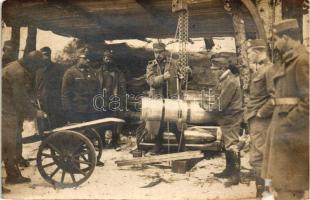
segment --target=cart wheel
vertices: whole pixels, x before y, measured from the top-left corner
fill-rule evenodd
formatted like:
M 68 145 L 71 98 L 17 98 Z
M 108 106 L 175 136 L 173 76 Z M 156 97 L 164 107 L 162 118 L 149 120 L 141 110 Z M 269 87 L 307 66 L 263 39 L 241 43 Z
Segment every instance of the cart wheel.
M 48 182 L 56 187 L 68 188 L 71 187 L 77 187 L 88 179 L 93 172 L 97 162 L 96 157 L 95 149 L 93 145 L 87 137 L 78 132 L 74 131 L 67 130 L 54 133 L 47 137 L 42 143 L 39 148 L 37 155 L 37 166 L 40 173 L 43 178 Z
M 92 143 L 96 151 L 97 161 L 100 161 L 100 159 L 102 155 L 103 148 L 103 144 L 102 139 L 97 131 L 93 128 L 88 128 L 81 131 L 80 131 L 83 135 L 87 137 Z

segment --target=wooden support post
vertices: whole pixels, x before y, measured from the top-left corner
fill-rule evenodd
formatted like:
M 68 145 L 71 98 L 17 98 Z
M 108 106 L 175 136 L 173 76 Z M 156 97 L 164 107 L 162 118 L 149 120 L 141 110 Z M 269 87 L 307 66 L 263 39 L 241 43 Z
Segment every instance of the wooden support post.
M 20 39 L 20 27 L 12 27 L 11 40 L 13 44 L 13 52 L 14 52 L 13 57 L 14 59 L 12 60 L 17 60 L 18 58 L 19 53 Z
M 35 27 L 30 27 L 32 26 L 28 27 L 28 34 L 26 42 L 26 44 L 24 52 L 24 56 L 28 54 L 30 52 L 36 50 L 36 44 L 37 28 Z

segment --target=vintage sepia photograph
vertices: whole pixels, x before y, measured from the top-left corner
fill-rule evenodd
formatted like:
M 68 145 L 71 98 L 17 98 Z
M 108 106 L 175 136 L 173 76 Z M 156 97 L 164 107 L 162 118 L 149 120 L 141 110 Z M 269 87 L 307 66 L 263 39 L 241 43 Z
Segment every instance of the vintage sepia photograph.
M 309 0 L 1 0 L 1 7 L 1 152 L 1 199 L 67 199 L 186 200 L 309 200 Z

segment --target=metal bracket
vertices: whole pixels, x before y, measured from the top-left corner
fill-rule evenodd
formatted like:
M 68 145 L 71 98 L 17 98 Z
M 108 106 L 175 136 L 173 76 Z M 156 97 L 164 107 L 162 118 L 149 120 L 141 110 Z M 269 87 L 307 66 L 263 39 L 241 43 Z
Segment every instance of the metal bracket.
M 174 13 L 185 10 L 186 12 L 188 9 L 188 5 L 187 0 L 172 0 L 172 12 Z

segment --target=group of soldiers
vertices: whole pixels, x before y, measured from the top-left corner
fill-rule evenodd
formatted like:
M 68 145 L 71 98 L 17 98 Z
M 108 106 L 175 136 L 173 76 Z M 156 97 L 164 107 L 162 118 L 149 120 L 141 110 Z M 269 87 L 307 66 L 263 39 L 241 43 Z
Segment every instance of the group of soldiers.
M 30 162 L 22 157 L 22 140 L 23 122 L 26 120 L 42 119 L 48 122 L 44 128 L 46 130 L 50 130 L 64 125 L 70 123 L 76 123 L 94 120 L 106 117 L 110 117 L 120 115 L 116 110 L 109 110 L 107 106 L 104 111 L 93 108 L 93 98 L 104 91 L 105 93 L 101 103 L 108 102 L 111 95 L 118 96 L 122 96 L 126 91 L 125 78 L 124 74 L 120 71 L 113 61 L 114 57 L 112 50 L 107 48 L 100 50 L 85 42 L 79 41 L 79 46 L 77 49 L 78 59 L 75 65 L 66 70 L 51 60 L 51 49 L 48 47 L 41 48 L 40 51 L 33 51 L 25 55 L 19 60 L 11 60 L 3 63 L 2 76 L 2 82 L 3 86 L 2 95 L 2 160 L 4 161 L 6 176 L 5 182 L 9 184 L 16 184 L 30 182 L 30 178 L 23 177 L 18 166 L 28 167 Z M 119 127 L 115 126 L 99 128 L 98 132 L 101 134 L 103 142 L 105 141 L 105 130 L 112 130 L 112 139 L 111 144 L 116 150 L 120 150 L 119 141 Z M 9 51 L 5 51 L 3 58 L 10 57 Z M 8 49 L 10 44 L 8 41 L 3 48 Z M 102 165 L 105 163 L 98 161 L 97 165 Z M 4 192 L 8 190 L 3 189 Z
M 265 192 L 269 192 L 270 185 L 276 190 L 278 200 L 286 200 L 302 199 L 309 186 L 309 65 L 308 51 L 300 42 L 300 33 L 297 20 L 289 19 L 280 22 L 274 26 L 273 35 L 273 63 L 271 59 L 270 48 L 262 39 L 249 40 L 247 50 L 251 75 L 251 82 L 249 90 L 249 99 L 244 107 L 243 93 L 239 77 L 240 73 L 239 68 L 231 64 L 224 67 L 212 66 L 213 72 L 219 72 L 219 86 L 220 90 L 219 99 L 220 109 L 214 112 L 216 120 L 222 131 L 223 148 L 225 152 L 226 166 L 223 172 L 213 174 L 218 178 L 229 178 L 225 183 L 226 187 L 240 183 L 240 152 L 242 145 L 239 140 L 242 130 L 242 124 L 247 124 L 251 140 L 250 163 L 254 170 L 257 191 L 256 196 L 261 198 Z M 173 64 L 165 55 L 165 45 L 161 43 L 153 44 L 155 59 L 149 62 L 146 71 L 146 80 L 150 88 L 150 98 L 170 98 L 178 92 L 176 87 L 177 71 Z M 155 145 L 151 152 L 152 155 L 161 153 L 163 133 L 167 128 L 163 121 L 146 121 L 146 130 L 155 137 Z M 180 128 L 170 122 L 169 128 L 176 136 L 180 145 Z
M 249 98 L 244 111 L 243 93 L 239 78 L 240 72 L 237 66 L 230 64 L 224 67 L 214 66 L 213 71 L 219 72 L 219 102 L 221 109 L 214 111 L 216 121 L 222 129 L 223 148 L 225 152 L 226 166 L 222 172 L 213 175 L 220 178 L 228 178 L 224 186 L 237 185 L 240 181 L 240 153 L 241 147 L 239 139 L 241 129 L 240 124 L 247 122 L 251 140 L 250 163 L 254 170 L 256 179 L 257 197 L 261 197 L 271 184 L 277 193 L 278 199 L 287 200 L 301 199 L 309 186 L 309 68 L 308 50 L 300 43 L 299 27 L 296 19 L 288 19 L 280 22 L 274 26 L 273 41 L 273 62 L 271 62 L 269 51 L 265 41 L 257 39 L 248 41 L 248 49 L 249 67 L 251 71 L 251 82 L 249 90 Z M 30 179 L 22 176 L 19 167 L 22 157 L 22 147 L 21 136 L 23 121 L 27 119 L 42 118 L 48 117 L 50 129 L 59 127 L 69 122 L 76 123 L 116 115 L 115 111 L 97 112 L 92 103 L 93 97 L 104 90 L 107 92 L 106 97 L 113 95 L 124 95 L 126 91 L 126 83 L 124 75 L 113 63 L 113 51 L 109 49 L 100 52 L 91 45 L 83 44 L 77 49 L 79 57 L 76 64 L 64 72 L 60 70 L 51 60 L 51 48 L 45 47 L 38 51 L 33 51 L 16 61 L 11 60 L 4 65 L 2 77 L 3 88 L 2 105 L 2 153 L 7 175 L 6 182 L 12 184 L 30 182 Z M 149 97 L 154 98 L 172 98 L 178 95 L 181 86 L 177 85 L 178 73 L 175 62 L 168 59 L 167 52 L 163 43 L 154 43 L 153 47 L 155 59 L 149 62 L 146 68 L 146 81 L 150 88 Z M 146 121 L 146 129 L 150 135 L 154 136 L 156 146 L 148 153 L 151 155 L 160 154 L 162 149 L 163 132 L 168 128 L 175 134 L 180 147 L 179 151 L 186 150 L 181 135 L 181 128 L 171 122 L 167 128 L 164 121 Z M 118 148 L 118 135 L 115 127 L 110 127 L 113 131 L 113 145 Z M 6 60 L 8 56 L 3 56 Z
M 255 64 L 252 69 L 254 73 L 253 76 L 250 91 L 250 99 L 248 103 L 245 118 L 248 123 L 252 143 L 250 159 L 250 163 L 254 168 L 256 176 L 257 195 L 261 196 L 265 189 L 269 187 L 271 183 L 277 194 L 277 199 L 286 200 L 302 199 L 304 195 L 304 191 L 309 188 L 309 53 L 305 46 L 302 45 L 300 40 L 301 36 L 297 20 L 293 19 L 288 19 L 280 22 L 274 26 L 274 37 L 273 41 L 274 51 L 274 61 L 272 64 L 267 55 L 266 47 L 259 41 L 248 48 L 249 54 L 254 54 L 252 58 Z

